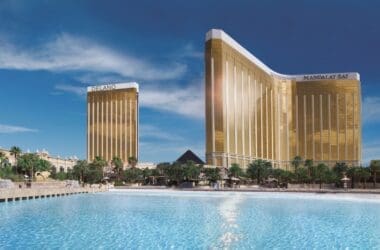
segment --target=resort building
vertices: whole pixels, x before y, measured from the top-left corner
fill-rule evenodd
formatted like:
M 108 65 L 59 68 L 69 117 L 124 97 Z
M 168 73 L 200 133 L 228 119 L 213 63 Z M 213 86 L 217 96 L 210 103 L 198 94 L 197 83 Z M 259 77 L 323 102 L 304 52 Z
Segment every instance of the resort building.
M 53 168 L 55 168 L 57 172 L 67 172 L 69 168 L 70 169 L 74 169 L 72 168 L 77 164 L 78 158 L 75 156 L 67 157 L 53 156 L 49 154 L 49 152 L 44 149 L 42 150 L 36 150 L 35 154 L 37 154 L 40 158 L 45 160 L 51 163 Z M 11 165 L 15 165 L 16 164 L 16 160 L 15 158 L 8 149 L 4 149 L 0 148 L 0 152 L 3 152 Z M 31 153 L 28 149 L 25 153 Z
M 361 161 L 361 90 L 360 77 L 358 73 L 341 73 L 294 75 L 286 75 L 275 72 L 258 59 L 223 31 L 212 29 L 206 35 L 205 53 L 206 77 L 206 156 L 207 164 L 227 167 L 233 163 L 237 163 L 244 167 L 255 159 L 264 159 L 272 162 L 275 167 L 288 168 L 294 156 L 300 156 L 304 159 L 313 159 L 315 163 L 323 162 L 331 166 L 338 162 L 345 162 L 349 165 L 358 165 Z
M 137 83 L 134 82 L 130 83 L 125 83 L 111 84 L 87 87 L 87 160 L 92 162 L 97 155 L 109 162 L 116 156 L 121 158 L 126 165 L 129 157 L 133 157 L 138 158 L 138 122 L 139 116 L 138 99 L 139 87 Z

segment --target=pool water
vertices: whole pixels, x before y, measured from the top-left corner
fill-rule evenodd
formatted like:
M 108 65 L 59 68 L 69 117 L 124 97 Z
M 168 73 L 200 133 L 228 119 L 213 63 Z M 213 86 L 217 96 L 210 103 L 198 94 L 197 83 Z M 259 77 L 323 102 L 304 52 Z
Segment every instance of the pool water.
M 358 198 L 344 195 L 312 194 L 207 192 L 177 191 L 120 191 L 5 203 L 0 203 L 0 249 L 221 249 L 341 249 L 345 248 L 356 249 L 380 249 L 380 201 L 378 197 L 367 197 L 363 195 Z

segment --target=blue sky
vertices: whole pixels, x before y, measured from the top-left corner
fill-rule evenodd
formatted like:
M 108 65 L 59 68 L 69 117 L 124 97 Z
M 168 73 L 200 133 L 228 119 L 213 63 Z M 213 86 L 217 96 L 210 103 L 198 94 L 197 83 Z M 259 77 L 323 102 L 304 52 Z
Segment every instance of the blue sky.
M 288 74 L 358 71 L 361 75 L 363 99 L 363 161 L 380 157 L 380 47 L 380 2 L 370 1 L 273 1 L 144 1 L 100 1 L 94 0 L 36 1 L 0 0 L 0 145 L 4 149 L 16 144 L 24 150 L 47 149 L 52 155 L 85 157 L 86 123 L 85 86 L 104 82 L 137 81 L 140 85 L 140 161 L 173 161 L 189 147 L 204 158 L 204 73 L 203 54 L 205 33 L 212 28 L 222 28 L 251 52 L 276 71 Z

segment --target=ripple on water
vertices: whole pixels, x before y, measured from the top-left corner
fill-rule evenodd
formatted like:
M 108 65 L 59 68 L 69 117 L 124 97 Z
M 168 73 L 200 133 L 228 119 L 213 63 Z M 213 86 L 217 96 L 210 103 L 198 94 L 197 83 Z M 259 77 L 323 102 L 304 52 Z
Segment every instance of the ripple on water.
M 329 249 L 333 248 L 380 249 L 380 203 L 346 196 L 343 200 L 336 196 L 273 194 L 219 193 L 173 192 L 139 192 L 114 192 L 15 202 L 0 205 L 0 249 L 100 249 L 104 248 L 121 249 L 206 249 L 214 248 L 247 249 L 286 249 L 290 248 L 305 249 Z

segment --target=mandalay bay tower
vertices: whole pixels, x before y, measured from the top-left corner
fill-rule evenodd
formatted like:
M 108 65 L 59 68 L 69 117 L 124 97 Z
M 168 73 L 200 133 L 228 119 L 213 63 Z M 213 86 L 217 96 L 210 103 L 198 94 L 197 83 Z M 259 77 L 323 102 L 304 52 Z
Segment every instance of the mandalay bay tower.
M 287 168 L 295 156 L 300 156 L 304 159 L 313 159 L 315 163 L 323 162 L 331 166 L 338 162 L 344 161 L 349 165 L 358 165 L 361 161 L 361 87 L 359 73 L 341 73 L 293 75 L 286 75 L 275 72 L 249 52 L 222 30 L 211 29 L 206 35 L 205 54 L 206 77 L 206 159 L 208 164 L 227 167 L 233 163 L 237 163 L 244 167 L 255 159 L 264 159 L 272 162 L 275 167 Z
M 87 87 L 87 160 L 92 161 L 97 155 L 110 162 L 114 156 L 120 157 L 125 164 L 130 156 L 138 158 L 138 122 L 139 116 L 138 101 L 139 85 L 134 83 L 125 83 L 111 84 Z

